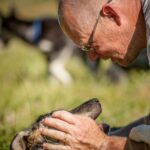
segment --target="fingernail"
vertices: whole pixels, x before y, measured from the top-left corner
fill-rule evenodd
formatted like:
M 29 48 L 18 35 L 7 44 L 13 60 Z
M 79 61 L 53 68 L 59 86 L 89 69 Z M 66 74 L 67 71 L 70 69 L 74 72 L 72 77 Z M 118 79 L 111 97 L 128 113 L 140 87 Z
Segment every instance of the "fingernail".
M 45 119 L 44 119 L 40 122 L 43 123 L 45 122 Z
M 42 123 L 45 124 L 46 123 L 48 119 L 46 118 L 45 118 Z
M 42 132 L 44 130 L 41 128 L 39 128 L 39 131 Z

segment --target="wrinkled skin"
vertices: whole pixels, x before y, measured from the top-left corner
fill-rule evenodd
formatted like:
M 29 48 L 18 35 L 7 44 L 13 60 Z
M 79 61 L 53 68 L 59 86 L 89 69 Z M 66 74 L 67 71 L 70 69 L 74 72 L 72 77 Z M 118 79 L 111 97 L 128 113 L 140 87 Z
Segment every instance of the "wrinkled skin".
M 99 146 L 100 141 L 102 142 L 106 140 L 107 137 L 102 130 L 101 132 L 97 124 L 91 118 L 83 116 L 76 115 L 72 115 L 71 113 L 64 111 L 58 111 L 54 113 L 53 112 L 52 118 L 48 118 L 43 121 L 44 125 L 49 126 L 50 126 L 57 129 L 62 131 L 58 131 L 44 128 L 42 129 L 41 130 L 42 134 L 46 136 L 52 137 L 61 141 L 65 144 L 56 145 L 48 144 L 44 144 L 44 148 L 46 149 L 53 150 L 57 149 L 58 150 L 95 150 L 99 149 L 100 145 Z

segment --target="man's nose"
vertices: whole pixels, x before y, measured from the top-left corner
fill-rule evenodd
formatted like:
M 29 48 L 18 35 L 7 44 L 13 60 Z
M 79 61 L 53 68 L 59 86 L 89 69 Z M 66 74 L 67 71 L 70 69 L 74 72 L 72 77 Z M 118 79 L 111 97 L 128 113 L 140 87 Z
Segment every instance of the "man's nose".
M 97 53 L 95 52 L 87 52 L 87 54 L 90 60 L 92 61 L 96 61 L 99 57 Z

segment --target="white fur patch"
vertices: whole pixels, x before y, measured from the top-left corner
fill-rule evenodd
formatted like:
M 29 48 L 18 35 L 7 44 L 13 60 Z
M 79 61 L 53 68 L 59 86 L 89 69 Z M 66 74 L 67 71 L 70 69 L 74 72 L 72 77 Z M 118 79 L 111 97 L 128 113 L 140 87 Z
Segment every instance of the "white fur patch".
M 65 85 L 72 83 L 72 81 L 73 81 L 71 76 L 69 72 L 65 69 L 65 65 L 69 62 L 69 60 L 71 57 L 73 53 L 73 49 L 70 47 L 67 46 L 63 47 L 61 51 L 55 59 L 51 62 L 49 62 L 49 72 L 59 81 Z
M 48 52 L 52 51 L 53 45 L 53 43 L 49 40 L 44 39 L 40 41 L 38 45 L 39 45 L 40 49 L 44 52 Z
M 53 62 L 51 65 L 50 63 L 49 70 L 54 77 L 59 81 L 64 84 L 70 84 L 72 82 L 72 78 L 69 73 L 65 68 L 64 65 L 59 62 Z

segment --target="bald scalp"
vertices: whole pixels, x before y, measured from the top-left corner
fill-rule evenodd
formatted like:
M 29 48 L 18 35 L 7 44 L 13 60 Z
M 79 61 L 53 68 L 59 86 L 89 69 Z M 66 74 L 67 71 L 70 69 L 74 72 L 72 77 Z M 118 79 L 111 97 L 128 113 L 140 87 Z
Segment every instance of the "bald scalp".
M 91 34 L 88 32 L 91 32 L 98 16 L 99 12 L 101 8 L 102 1 L 106 1 L 104 0 L 60 0 L 58 10 L 58 17 L 60 25 L 61 26 L 63 31 L 72 39 L 74 39 L 77 37 L 81 36 L 80 33 Z M 85 33 L 86 32 L 88 33 Z

